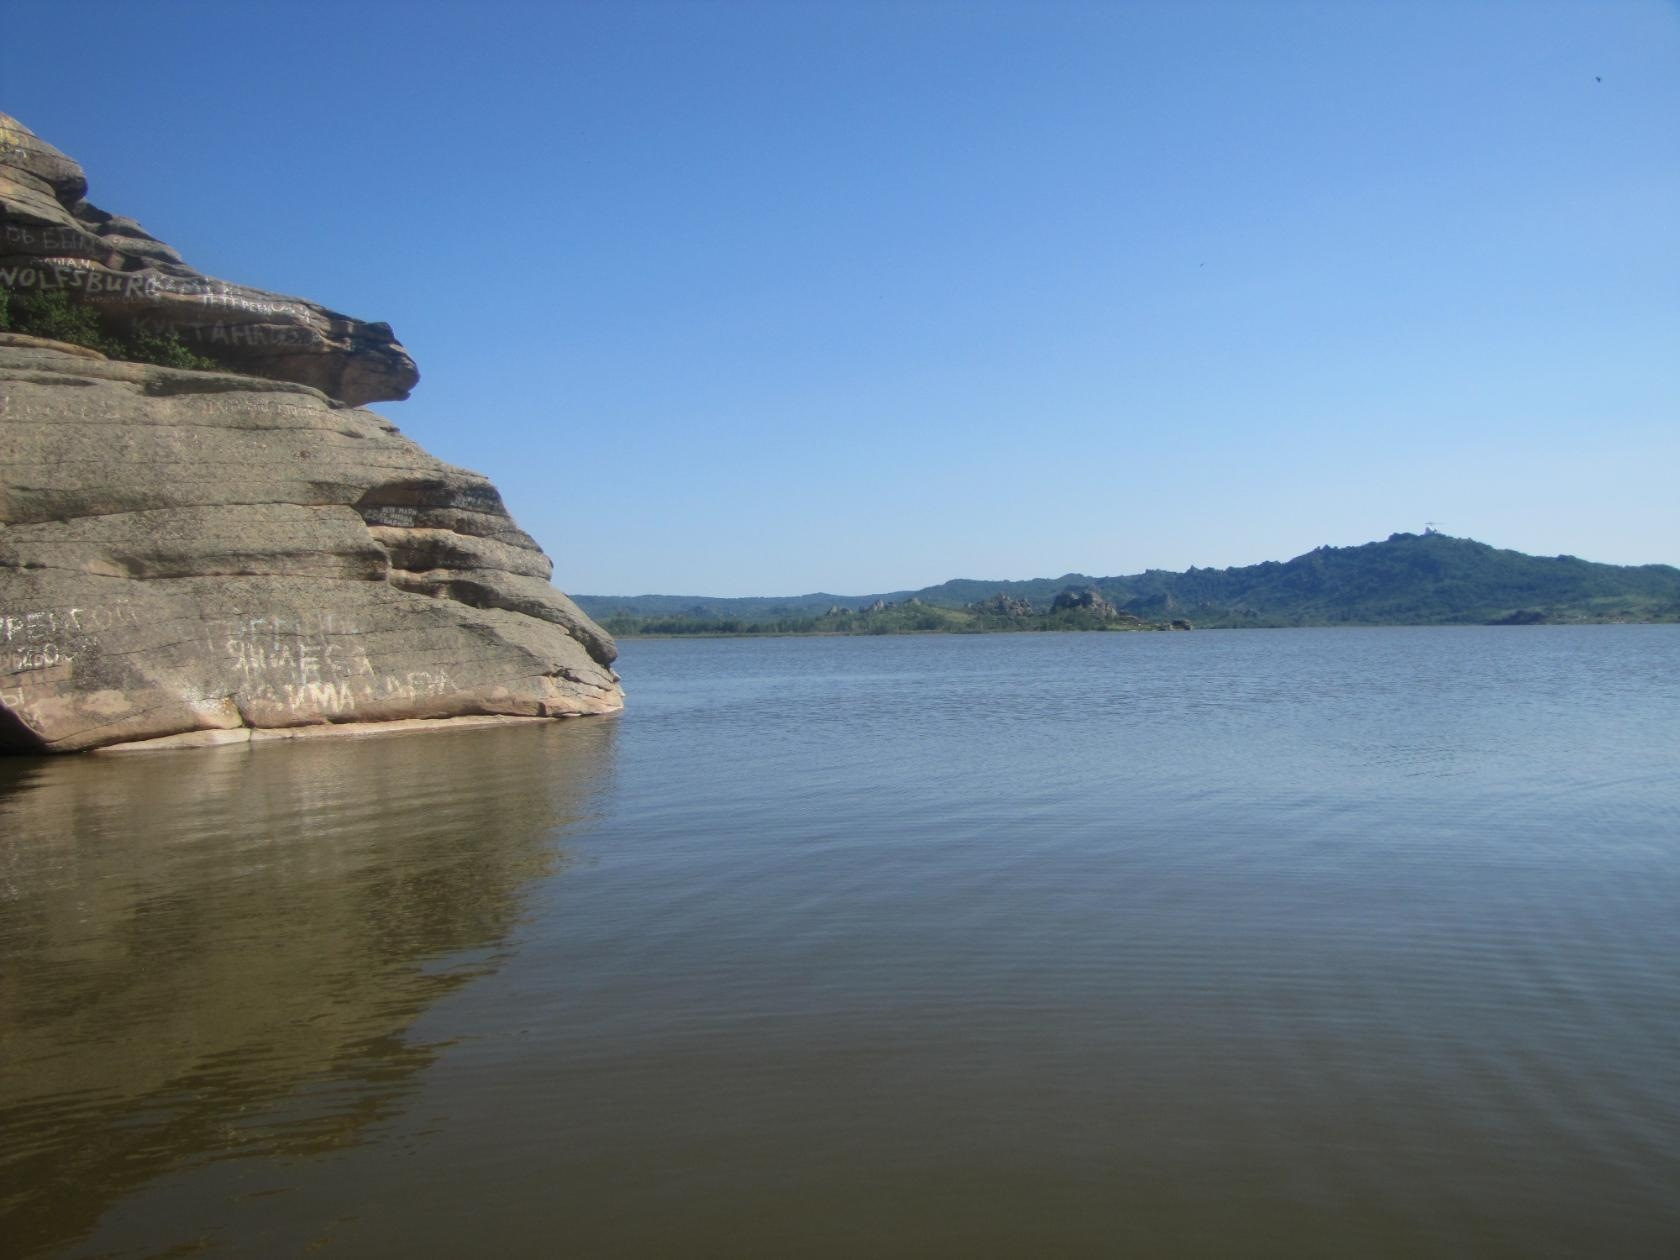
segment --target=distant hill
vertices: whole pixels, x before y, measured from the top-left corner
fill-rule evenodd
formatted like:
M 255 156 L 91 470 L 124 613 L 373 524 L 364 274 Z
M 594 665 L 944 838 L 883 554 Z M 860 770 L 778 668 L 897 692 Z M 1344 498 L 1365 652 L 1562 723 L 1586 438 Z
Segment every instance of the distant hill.
M 1096 591 L 1114 607 L 1145 621 L 1188 620 L 1200 627 L 1260 626 L 1503 624 L 1680 620 L 1680 569 L 1667 565 L 1619 566 L 1589 562 L 1572 556 L 1538 557 L 1432 531 L 1423 534 L 1397 533 L 1383 541 L 1348 547 L 1321 547 L 1291 560 L 1224 569 L 1152 570 L 1130 576 L 1098 577 L 1076 574 L 1020 581 L 957 579 L 918 590 L 847 596 L 822 593 L 784 597 L 715 598 L 695 596 L 572 597 L 591 616 L 618 634 L 655 629 L 650 623 L 729 622 L 734 629 L 822 629 L 806 623 L 881 605 L 907 605 L 913 598 L 924 609 L 983 611 L 1000 595 L 1047 616 L 1060 593 L 1071 589 Z M 941 628 L 964 628 L 949 617 Z M 975 629 L 1010 628 L 976 623 Z

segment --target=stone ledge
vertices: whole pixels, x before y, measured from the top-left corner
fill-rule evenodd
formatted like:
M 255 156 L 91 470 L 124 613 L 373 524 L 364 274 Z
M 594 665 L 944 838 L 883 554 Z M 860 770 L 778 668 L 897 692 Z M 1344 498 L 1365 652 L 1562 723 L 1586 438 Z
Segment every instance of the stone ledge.
M 499 726 L 535 724 L 563 720 L 555 717 L 488 715 L 471 715 L 458 717 L 423 719 L 401 719 L 379 722 L 330 723 L 278 728 L 256 728 L 242 727 L 224 730 L 199 730 L 150 739 L 107 745 L 91 750 L 98 754 L 152 752 L 269 742 L 323 739 L 353 739 L 438 731 L 456 731 Z
M 91 348 L 47 338 L 7 331 L 0 331 L 0 347 L 51 350 L 90 360 L 109 361 L 108 356 Z

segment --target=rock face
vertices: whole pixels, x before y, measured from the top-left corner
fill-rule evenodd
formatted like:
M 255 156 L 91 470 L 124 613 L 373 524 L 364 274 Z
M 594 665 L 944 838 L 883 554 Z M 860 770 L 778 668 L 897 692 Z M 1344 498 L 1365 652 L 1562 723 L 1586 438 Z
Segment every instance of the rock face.
M 110 214 L 86 202 L 87 180 L 80 166 L 7 115 L 0 114 L 0 288 L 21 296 L 59 292 L 74 304 L 92 308 L 107 329 L 119 336 L 175 334 L 188 349 L 241 373 L 304 384 L 348 405 L 406 398 L 418 379 L 418 370 L 387 324 L 360 321 L 301 299 L 252 289 L 204 276 L 187 265 L 176 251 L 148 234 L 135 221 Z
M 550 561 L 515 524 L 485 477 L 440 463 L 372 412 L 342 407 L 308 384 L 118 362 L 72 346 L 0 333 L 0 750 L 67 751 L 197 732 L 213 743 L 263 730 L 476 715 L 544 717 L 607 712 L 621 707 L 611 639 L 548 583 Z

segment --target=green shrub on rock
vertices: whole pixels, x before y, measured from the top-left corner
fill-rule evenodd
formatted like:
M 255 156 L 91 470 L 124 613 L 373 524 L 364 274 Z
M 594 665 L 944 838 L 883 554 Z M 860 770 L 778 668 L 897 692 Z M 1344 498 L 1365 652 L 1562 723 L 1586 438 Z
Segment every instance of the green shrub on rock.
M 175 332 L 112 334 L 103 329 L 97 312 L 89 306 L 72 303 L 62 289 L 21 295 L 0 289 L 0 329 L 86 347 L 114 359 L 155 364 L 175 368 L 200 370 L 217 368 L 217 363 L 189 349 Z

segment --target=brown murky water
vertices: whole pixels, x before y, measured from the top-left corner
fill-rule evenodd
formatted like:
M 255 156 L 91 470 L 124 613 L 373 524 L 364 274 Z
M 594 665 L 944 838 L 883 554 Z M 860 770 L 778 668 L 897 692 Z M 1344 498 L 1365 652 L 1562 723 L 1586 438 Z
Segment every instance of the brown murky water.
M 618 719 L 418 737 L 0 765 L 0 1254 L 21 1256 L 302 1255 L 1651 1255 L 1680 1250 L 1680 631 L 1608 627 L 1577 630 L 1338 632 L 627 644 L 631 709 Z

